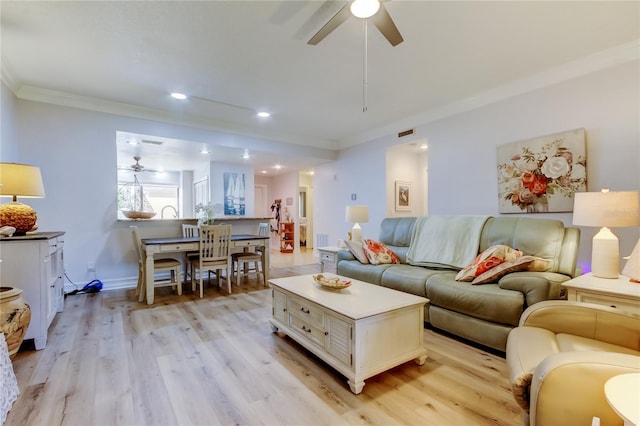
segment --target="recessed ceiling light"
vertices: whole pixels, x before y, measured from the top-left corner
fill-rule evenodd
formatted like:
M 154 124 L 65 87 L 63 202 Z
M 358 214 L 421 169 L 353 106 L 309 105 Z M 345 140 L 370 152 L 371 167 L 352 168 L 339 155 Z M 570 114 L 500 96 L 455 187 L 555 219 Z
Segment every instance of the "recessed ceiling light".
M 269 112 L 263 111 L 261 111 L 257 113 L 257 116 L 261 118 L 266 118 L 270 117 L 271 114 Z
M 268 172 L 266 170 L 262 170 L 261 172 L 262 174 L 266 174 Z
M 279 170 L 280 169 L 283 167 L 279 164 L 275 164 L 274 167 L 274 168 Z
M 205 147 L 203 147 L 200 152 L 202 153 L 200 154 L 205 154 L 205 155 L 209 153 L 208 149 Z
M 426 144 L 422 144 L 420 147 L 420 149 L 425 150 L 429 149 L 428 148 L 428 145 Z
M 184 100 L 188 97 L 185 94 L 177 92 L 172 92 L 171 95 L 174 99 L 180 100 Z

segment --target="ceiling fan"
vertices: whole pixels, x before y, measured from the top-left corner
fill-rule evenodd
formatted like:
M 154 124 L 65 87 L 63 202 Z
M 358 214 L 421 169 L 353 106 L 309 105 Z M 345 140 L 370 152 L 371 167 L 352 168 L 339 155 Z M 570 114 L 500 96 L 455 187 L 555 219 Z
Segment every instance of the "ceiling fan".
M 133 171 L 134 173 L 145 172 L 159 173 L 162 170 L 157 170 L 147 169 L 142 165 L 140 163 L 141 157 L 136 155 L 132 158 L 135 160 L 135 164 L 133 164 L 129 167 L 121 168 L 119 169 L 122 170 Z
M 310 45 L 316 45 L 348 19 L 352 16 L 365 19 L 370 19 L 392 46 L 395 46 L 403 42 L 403 38 L 391 17 L 382 3 L 378 0 L 354 0 L 348 2 L 306 43 Z

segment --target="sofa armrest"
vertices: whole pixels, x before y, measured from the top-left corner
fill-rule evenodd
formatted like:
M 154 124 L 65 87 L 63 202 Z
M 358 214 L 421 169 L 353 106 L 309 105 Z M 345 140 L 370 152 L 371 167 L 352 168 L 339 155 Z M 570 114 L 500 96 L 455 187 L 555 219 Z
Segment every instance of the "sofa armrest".
M 536 369 L 533 376 L 530 399 L 531 405 L 529 415 L 531 425 L 561 425 L 576 424 L 589 425 L 593 417 L 599 417 L 603 424 L 622 425 L 622 421 L 610 407 L 606 400 L 604 386 L 609 378 L 621 374 L 640 372 L 640 357 L 632 355 L 598 351 L 560 353 L 547 357 Z
M 557 334 L 562 333 L 580 336 L 625 347 L 633 350 L 640 351 L 640 315 L 601 305 L 571 301 L 551 301 L 540 302 L 528 307 L 521 316 L 519 325 L 543 328 L 551 331 Z
M 339 250 L 337 253 L 337 262 L 339 262 L 342 260 L 356 260 L 355 256 L 352 254 L 350 250 L 345 249 L 343 250 Z
M 518 291 L 522 292 L 525 297 L 526 305 L 530 306 L 536 303 L 546 300 L 564 298 L 564 291 L 561 284 L 571 278 L 562 274 L 547 272 L 514 272 L 504 276 L 499 280 L 498 284 L 500 288 Z

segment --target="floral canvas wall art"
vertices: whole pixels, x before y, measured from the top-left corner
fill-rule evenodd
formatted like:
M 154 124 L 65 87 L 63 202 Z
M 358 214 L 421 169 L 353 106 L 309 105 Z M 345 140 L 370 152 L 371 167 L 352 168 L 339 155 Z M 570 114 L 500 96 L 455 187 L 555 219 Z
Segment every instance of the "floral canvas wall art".
M 574 193 L 586 191 L 586 154 L 584 129 L 578 129 L 498 146 L 497 157 L 499 213 L 524 213 L 569 212 L 573 210 Z

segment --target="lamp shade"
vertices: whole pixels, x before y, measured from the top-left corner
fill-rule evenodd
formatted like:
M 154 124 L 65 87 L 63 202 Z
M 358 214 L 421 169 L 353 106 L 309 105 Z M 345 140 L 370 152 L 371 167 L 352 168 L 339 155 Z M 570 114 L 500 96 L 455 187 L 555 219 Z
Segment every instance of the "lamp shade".
M 592 270 L 593 276 L 601 278 L 617 278 L 620 271 L 619 240 L 609 228 L 614 227 L 623 227 L 640 226 L 640 209 L 638 191 L 609 192 L 606 188 L 602 192 L 580 192 L 574 194 L 574 205 L 573 224 L 580 226 L 602 227 L 592 240 Z
M 0 226 L 14 228 L 15 235 L 22 235 L 36 228 L 37 215 L 34 209 L 27 205 L 17 202 L 17 197 L 30 198 L 41 198 L 45 196 L 44 188 L 39 167 L 24 164 L 14 163 L 0 163 L 0 196 L 5 197 L 12 197 L 14 201 L 6 203 L 0 205 Z
M 40 168 L 38 167 L 25 164 L 13 163 L 0 163 L 0 196 L 5 197 L 13 197 L 15 202 L 16 196 L 27 198 L 41 198 L 45 196 L 45 192 L 41 175 Z
M 604 191 L 602 192 L 578 192 L 574 194 L 574 203 L 573 224 L 580 226 L 607 227 L 629 227 L 640 226 L 640 204 L 638 191 L 630 191 L 608 192 Z
M 345 221 L 353 223 L 367 223 L 369 220 L 369 215 L 368 206 L 346 206 L 346 212 Z

